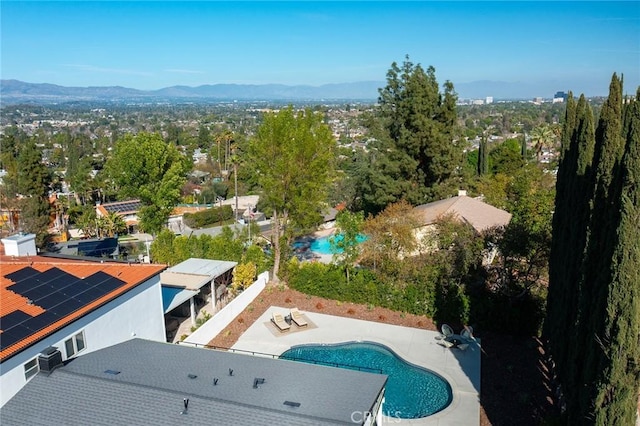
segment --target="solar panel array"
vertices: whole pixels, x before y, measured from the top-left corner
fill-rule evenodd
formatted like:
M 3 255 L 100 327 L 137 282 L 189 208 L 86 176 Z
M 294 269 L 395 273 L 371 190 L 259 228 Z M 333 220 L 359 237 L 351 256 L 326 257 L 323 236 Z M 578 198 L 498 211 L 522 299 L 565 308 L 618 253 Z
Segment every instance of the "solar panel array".
M 103 206 L 107 211 L 111 213 L 115 212 L 116 213 L 120 213 L 138 211 L 142 207 L 142 203 L 138 200 L 131 200 L 133 201 L 128 201 L 115 203 L 111 204 L 104 204 Z
M 15 311 L 0 318 L 0 327 L 2 331 L 0 337 L 2 350 L 36 332 L 118 288 L 127 283 L 115 277 L 100 271 L 85 278 L 79 278 L 55 267 L 44 272 L 40 272 L 30 267 L 26 267 L 13 273 L 4 276 L 14 282 L 8 289 L 30 300 L 32 304 L 41 307 L 47 311 L 36 316 L 32 316 L 20 310 Z

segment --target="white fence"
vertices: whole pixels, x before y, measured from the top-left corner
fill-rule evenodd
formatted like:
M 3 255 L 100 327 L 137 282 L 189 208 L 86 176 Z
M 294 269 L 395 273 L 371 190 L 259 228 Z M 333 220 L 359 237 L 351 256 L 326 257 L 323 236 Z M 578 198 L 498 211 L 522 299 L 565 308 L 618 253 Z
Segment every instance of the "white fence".
M 255 282 L 236 297 L 199 328 L 185 339 L 183 343 L 202 345 L 206 345 L 235 319 L 262 291 L 265 288 L 269 278 L 269 273 L 267 271 L 260 274 Z

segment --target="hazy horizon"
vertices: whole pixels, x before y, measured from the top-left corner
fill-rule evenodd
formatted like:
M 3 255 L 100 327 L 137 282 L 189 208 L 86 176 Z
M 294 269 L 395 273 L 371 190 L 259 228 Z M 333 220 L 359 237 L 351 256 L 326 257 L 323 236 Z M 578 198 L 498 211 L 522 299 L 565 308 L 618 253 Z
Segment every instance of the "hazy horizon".
M 546 89 L 539 96 L 548 96 L 561 89 L 592 95 L 606 95 L 613 72 L 624 75 L 625 91 L 633 93 L 640 84 L 640 8 L 637 2 L 252 2 L 91 2 L 24 2 L 2 1 L 2 79 L 13 79 L 31 83 L 49 83 L 68 87 L 119 86 L 141 90 L 153 90 L 180 85 L 192 87 L 220 84 L 271 84 L 321 86 L 327 84 L 368 81 L 383 82 L 392 62 L 402 63 L 407 53 L 412 62 L 435 67 L 438 82 L 449 80 L 458 86 L 480 81 L 519 83 Z

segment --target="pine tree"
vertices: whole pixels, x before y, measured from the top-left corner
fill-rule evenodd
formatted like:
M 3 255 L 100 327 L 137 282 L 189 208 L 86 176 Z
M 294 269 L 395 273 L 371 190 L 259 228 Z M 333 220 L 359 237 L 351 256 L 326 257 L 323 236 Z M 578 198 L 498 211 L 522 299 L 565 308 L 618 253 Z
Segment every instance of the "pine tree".
M 410 62 L 408 55 L 401 66 L 394 62 L 387 74 L 387 86 L 380 89 L 378 117 L 371 123 L 370 128 L 377 141 L 372 147 L 370 172 L 366 175 L 367 191 L 362 194 L 366 208 L 374 212 L 382 211 L 387 205 L 404 199 L 413 204 L 421 204 L 450 193 L 455 175 L 462 160 L 462 150 L 454 144 L 457 96 L 451 81 L 444 84 L 444 92 L 440 93 L 434 67 L 423 68 Z

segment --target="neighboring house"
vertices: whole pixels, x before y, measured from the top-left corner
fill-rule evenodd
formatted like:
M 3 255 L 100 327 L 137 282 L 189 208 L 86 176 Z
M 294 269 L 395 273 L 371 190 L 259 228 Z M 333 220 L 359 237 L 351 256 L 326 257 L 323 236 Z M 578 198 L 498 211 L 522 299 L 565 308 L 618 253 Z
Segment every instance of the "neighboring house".
M 468 197 L 465 191 L 459 191 L 458 196 L 453 197 L 418 206 L 414 208 L 417 218 L 422 225 L 416 232 L 416 238 L 420 241 L 428 240 L 428 235 L 432 234 L 435 230 L 435 225 L 438 220 L 444 217 L 451 217 L 469 225 L 479 234 L 481 234 L 490 229 L 496 227 L 505 227 L 510 221 L 512 215 L 504 210 L 499 209 L 484 202 L 477 198 Z M 484 262 L 490 263 L 495 255 L 495 250 L 492 250 L 486 254 Z M 434 248 L 427 243 L 423 243 L 419 250 L 421 252 L 432 250 Z
M 178 316 L 190 315 L 192 325 L 196 325 L 196 296 L 205 301 L 210 296 L 212 300 L 212 313 L 216 312 L 217 304 L 227 295 L 227 287 L 231 283 L 236 262 L 194 258 L 190 258 L 179 264 L 169 268 L 164 272 L 160 274 L 162 288 L 163 306 L 164 313 L 167 314 L 174 310 L 178 311 Z M 188 311 L 185 309 L 188 301 Z
M 141 339 L 134 339 L 77 358 L 65 364 L 49 364 L 50 374 L 38 373 L 1 411 L 2 426 L 32 424 L 52 424 L 133 425 L 148 424 L 160 426 L 219 424 L 224 425 L 349 425 L 358 424 L 368 426 L 382 423 L 381 411 L 387 379 L 386 375 L 311 364 L 274 358 L 148 341 Z
M 142 206 L 141 200 L 132 200 L 99 204 L 96 205 L 96 213 L 98 217 L 106 217 L 112 213 L 116 213 L 122 217 L 128 228 L 129 233 L 136 232 L 139 223 L 139 219 L 137 215 Z
M 94 260 L 51 258 L 36 255 L 34 234 L 2 239 L 4 254 L 0 254 L 0 406 L 10 400 L 40 369 L 38 355 L 50 347 L 57 347 L 62 361 L 128 340 L 135 336 L 160 341 L 165 341 L 160 274 L 166 265 L 146 265 Z
M 82 256 L 102 258 L 116 258 L 119 254 L 119 246 L 117 238 L 113 237 L 111 238 L 98 238 L 74 240 L 53 243 L 46 247 L 46 252 L 67 256 Z

